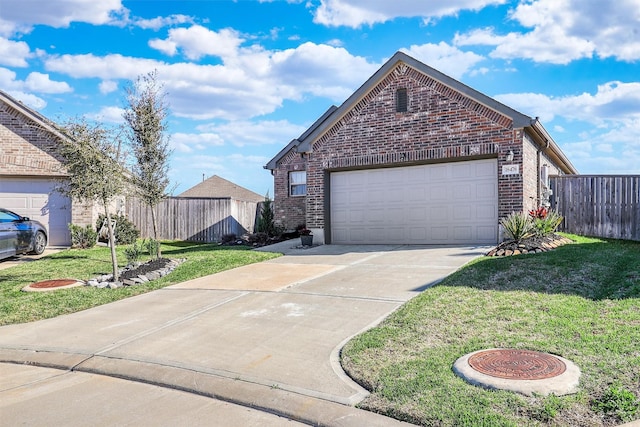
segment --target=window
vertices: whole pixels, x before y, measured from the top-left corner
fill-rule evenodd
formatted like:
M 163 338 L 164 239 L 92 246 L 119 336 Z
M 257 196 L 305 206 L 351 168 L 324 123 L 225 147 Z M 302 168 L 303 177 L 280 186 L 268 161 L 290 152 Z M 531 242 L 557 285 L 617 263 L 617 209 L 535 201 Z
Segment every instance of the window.
M 306 171 L 296 171 L 294 172 L 290 172 L 289 177 L 290 196 L 302 196 L 306 195 Z
M 396 112 L 408 112 L 408 108 L 407 89 L 403 88 L 399 88 L 396 92 Z

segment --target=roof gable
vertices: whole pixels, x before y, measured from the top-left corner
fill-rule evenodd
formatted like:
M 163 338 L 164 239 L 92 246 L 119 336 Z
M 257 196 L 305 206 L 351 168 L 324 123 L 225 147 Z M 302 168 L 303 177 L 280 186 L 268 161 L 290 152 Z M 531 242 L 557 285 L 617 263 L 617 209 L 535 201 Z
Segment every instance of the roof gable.
M 177 196 L 180 197 L 207 198 L 231 198 L 237 200 L 261 202 L 264 201 L 265 197 L 218 176 L 214 175 Z
M 369 98 L 374 97 L 385 79 L 394 78 L 394 73 L 414 73 L 420 83 L 497 123 L 519 129 L 523 129 L 552 150 L 557 156 L 565 167 L 565 173 L 576 173 L 575 169 L 548 134 L 544 131 L 544 137 L 539 139 L 541 125 L 537 119 L 523 114 L 417 60 L 402 52 L 397 52 L 339 107 L 332 107 L 298 138 L 293 140 L 268 163 L 264 168 L 273 170 L 277 168 L 279 162 L 293 150 L 302 153 L 311 153 L 314 149 L 314 144 L 338 129 L 343 120 L 361 108 Z
M 404 74 L 407 66 L 431 80 L 425 83 L 442 94 L 464 104 L 476 103 L 484 107 L 486 113 L 500 116 L 513 122 L 513 128 L 523 128 L 532 124 L 533 119 L 485 95 L 402 52 L 397 52 L 337 109 L 311 132 L 307 131 L 306 136 L 297 147 L 299 152 L 312 152 L 314 143 L 354 109 L 357 109 L 359 103 L 365 98 L 386 78 L 392 77 L 392 73 L 399 71 Z
M 4 91 L 0 90 L 0 102 L 4 103 L 49 132 L 59 138 L 69 138 L 61 132 L 54 123 L 39 113 L 12 97 Z

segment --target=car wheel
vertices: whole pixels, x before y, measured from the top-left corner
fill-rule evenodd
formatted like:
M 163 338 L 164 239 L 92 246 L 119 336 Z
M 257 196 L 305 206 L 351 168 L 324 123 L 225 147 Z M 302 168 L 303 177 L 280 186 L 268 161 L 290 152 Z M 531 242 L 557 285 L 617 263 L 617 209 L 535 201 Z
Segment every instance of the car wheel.
M 42 254 L 45 250 L 47 244 L 47 240 L 45 235 L 43 232 L 39 231 L 40 232 L 37 232 L 34 238 L 34 248 L 32 252 L 30 253 L 38 255 Z

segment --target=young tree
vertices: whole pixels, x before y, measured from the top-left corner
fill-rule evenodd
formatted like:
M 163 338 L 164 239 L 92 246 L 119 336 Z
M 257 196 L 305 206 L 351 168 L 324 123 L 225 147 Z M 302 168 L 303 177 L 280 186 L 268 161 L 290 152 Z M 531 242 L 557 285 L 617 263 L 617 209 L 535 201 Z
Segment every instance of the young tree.
M 86 203 L 98 202 L 103 208 L 107 219 L 114 281 L 119 279 L 117 259 L 115 247 L 116 241 L 109 208 L 115 198 L 123 192 L 125 183 L 123 162 L 121 158 L 120 145 L 118 137 L 113 135 L 113 131 L 106 129 L 101 124 L 92 124 L 83 119 L 68 120 L 63 126 L 63 132 L 70 138 L 61 140 L 58 149 L 68 173 L 68 178 L 59 190 L 75 200 Z
M 168 174 L 168 164 L 170 153 L 168 143 L 166 118 L 168 114 L 168 108 L 164 100 L 165 94 L 162 86 L 157 79 L 156 71 L 140 76 L 126 90 L 126 109 L 123 115 L 127 125 L 127 138 L 131 146 L 135 164 L 132 169 L 132 178 L 141 199 L 151 210 L 153 233 L 154 240 L 158 241 L 156 211 L 157 205 L 167 197 L 169 181 Z M 157 245 L 156 257 L 161 258 L 160 245 Z

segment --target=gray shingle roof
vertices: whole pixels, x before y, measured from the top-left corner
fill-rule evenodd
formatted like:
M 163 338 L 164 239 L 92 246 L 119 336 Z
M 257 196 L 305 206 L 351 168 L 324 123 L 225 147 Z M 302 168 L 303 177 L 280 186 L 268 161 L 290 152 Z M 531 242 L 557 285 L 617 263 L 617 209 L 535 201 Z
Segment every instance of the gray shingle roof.
M 265 200 L 265 197 L 216 175 L 214 175 L 177 196 L 180 197 L 205 198 L 231 198 L 237 200 L 261 202 Z

